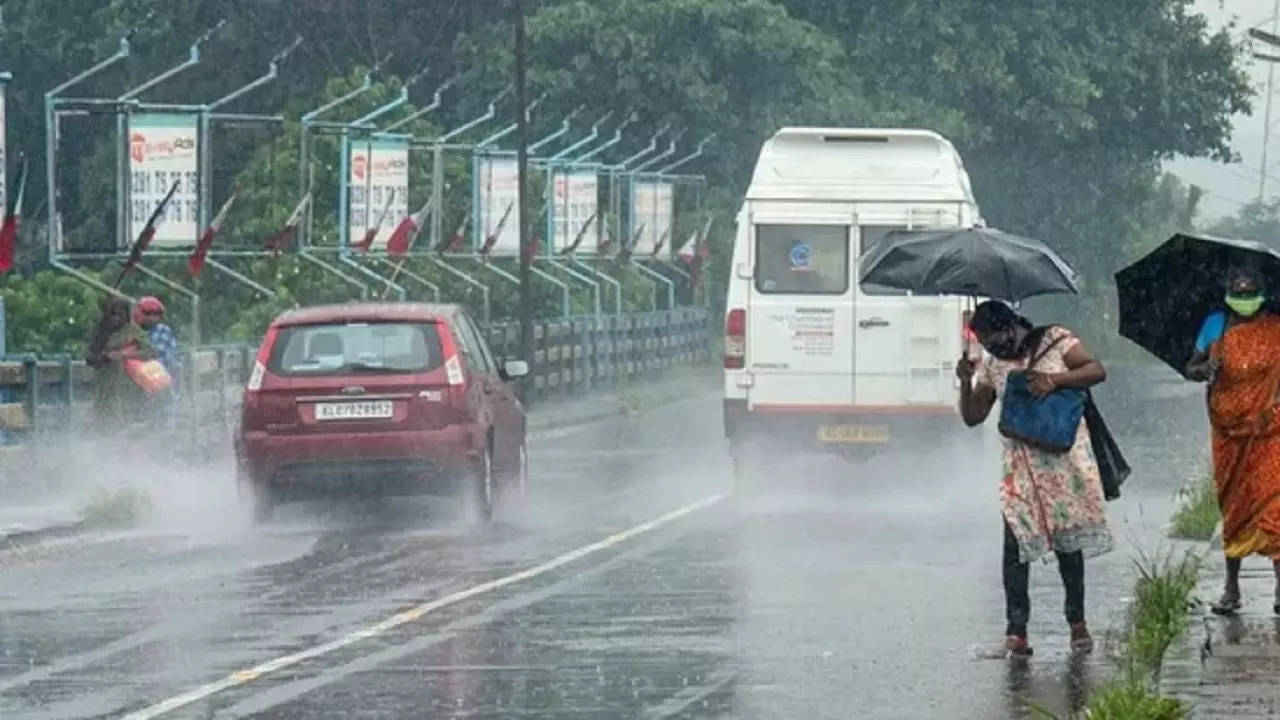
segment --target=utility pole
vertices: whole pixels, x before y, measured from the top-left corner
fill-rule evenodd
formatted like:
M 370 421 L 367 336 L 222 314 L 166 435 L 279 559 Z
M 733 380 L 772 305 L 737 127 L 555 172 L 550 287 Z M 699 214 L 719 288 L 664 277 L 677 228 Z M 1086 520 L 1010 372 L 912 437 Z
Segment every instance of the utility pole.
M 1267 76 L 1263 142 L 1260 172 L 1258 202 L 1262 204 L 1265 200 L 1265 192 L 1268 169 L 1268 158 L 1269 142 L 1271 134 L 1271 120 L 1274 83 L 1275 63 L 1270 61 Z M 1273 13 L 1272 30 L 1269 37 L 1261 37 L 1257 31 L 1250 31 L 1251 36 L 1265 41 L 1274 44 L 1274 39 L 1280 32 L 1280 0 L 1275 0 Z
M 531 288 L 530 220 L 528 211 L 527 162 L 527 130 L 526 45 L 525 18 L 522 0 L 513 0 L 516 17 L 515 26 L 515 67 L 517 143 L 519 242 L 520 269 L 519 274 L 520 305 L 519 310 L 521 349 L 523 359 L 532 366 L 534 361 L 532 344 L 533 338 L 533 306 Z

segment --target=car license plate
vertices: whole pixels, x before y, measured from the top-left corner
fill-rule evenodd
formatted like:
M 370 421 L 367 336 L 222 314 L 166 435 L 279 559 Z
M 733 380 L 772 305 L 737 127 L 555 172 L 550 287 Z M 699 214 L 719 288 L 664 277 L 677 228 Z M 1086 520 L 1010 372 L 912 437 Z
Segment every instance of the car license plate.
M 818 438 L 822 443 L 866 444 L 885 443 L 889 441 L 889 428 L 881 426 L 841 425 L 821 425 L 818 430 Z
M 376 419 L 388 419 L 393 417 L 393 403 L 389 400 L 381 401 L 346 402 L 334 403 L 317 403 L 315 411 L 317 421 L 330 421 Z

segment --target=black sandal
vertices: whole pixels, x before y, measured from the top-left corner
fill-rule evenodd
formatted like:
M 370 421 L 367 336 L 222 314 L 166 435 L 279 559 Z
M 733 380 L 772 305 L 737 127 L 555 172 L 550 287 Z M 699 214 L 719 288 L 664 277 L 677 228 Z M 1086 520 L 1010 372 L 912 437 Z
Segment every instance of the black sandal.
M 1221 598 L 1210 605 L 1210 610 L 1215 614 L 1221 616 L 1235 616 L 1243 606 L 1242 600 L 1240 596 L 1231 596 L 1224 592 Z M 1276 603 L 1276 608 L 1277 614 L 1280 614 L 1280 603 Z

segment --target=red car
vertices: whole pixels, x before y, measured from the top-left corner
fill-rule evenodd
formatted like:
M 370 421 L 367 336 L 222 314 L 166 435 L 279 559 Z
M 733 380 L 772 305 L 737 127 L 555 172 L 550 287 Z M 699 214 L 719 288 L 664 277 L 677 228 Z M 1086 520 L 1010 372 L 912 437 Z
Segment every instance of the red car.
M 499 491 L 526 489 L 525 411 L 509 381 L 528 374 L 526 362 L 496 360 L 476 324 L 458 305 L 361 303 L 307 308 L 288 312 L 275 319 L 265 335 L 243 396 L 241 422 L 235 441 L 239 482 L 253 500 L 256 519 L 269 519 L 275 504 L 299 491 L 327 489 L 335 484 L 385 491 L 389 485 L 425 491 L 442 485 L 473 500 L 482 517 L 489 520 Z

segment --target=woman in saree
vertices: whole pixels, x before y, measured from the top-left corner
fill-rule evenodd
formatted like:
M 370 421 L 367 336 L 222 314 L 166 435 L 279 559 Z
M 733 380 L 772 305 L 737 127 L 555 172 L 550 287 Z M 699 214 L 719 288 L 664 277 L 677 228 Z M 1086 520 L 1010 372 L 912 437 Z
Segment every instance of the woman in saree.
M 102 431 L 121 431 L 133 424 L 147 420 L 150 400 L 147 393 L 134 382 L 125 371 L 124 361 L 129 358 L 146 360 L 155 358 L 155 353 L 141 328 L 131 321 L 129 303 L 112 295 L 103 302 L 102 315 L 90 339 L 86 363 L 95 370 L 93 404 L 98 428 Z
M 1052 554 L 1057 558 L 1066 598 L 1064 609 L 1073 652 L 1090 652 L 1094 646 L 1085 619 L 1085 559 L 1108 552 L 1114 543 L 1106 515 L 1101 478 L 1085 421 L 1081 418 L 1072 447 L 1066 453 L 1054 453 L 1012 438 L 1002 437 L 1003 453 L 1001 495 L 1004 542 L 1003 573 L 1007 618 L 1005 650 L 1015 656 L 1031 655 L 1032 649 L 1026 636 L 1030 613 L 1029 564 Z M 972 427 L 984 422 L 1003 393 L 1010 372 L 1028 371 L 1031 391 L 1041 397 L 1059 388 L 1087 389 L 1105 380 L 1105 369 L 1073 333 L 1058 325 L 1036 331 L 1030 322 L 1003 303 L 988 301 L 977 306 L 970 327 L 990 356 L 976 365 L 965 356 L 959 362 L 956 373 L 961 381 L 960 407 L 963 420 Z
M 1280 401 L 1280 317 L 1265 308 L 1265 289 L 1258 274 L 1246 269 L 1234 271 L 1228 279 L 1225 301 L 1228 310 L 1211 314 L 1205 322 L 1187 371 L 1190 378 L 1209 382 L 1208 405 L 1212 434 L 1213 475 L 1223 522 L 1222 536 L 1227 572 L 1223 596 L 1210 607 L 1217 614 L 1232 615 L 1242 607 L 1239 577 L 1243 558 L 1257 553 L 1272 560 L 1277 582 L 1272 609 L 1280 615 Z

